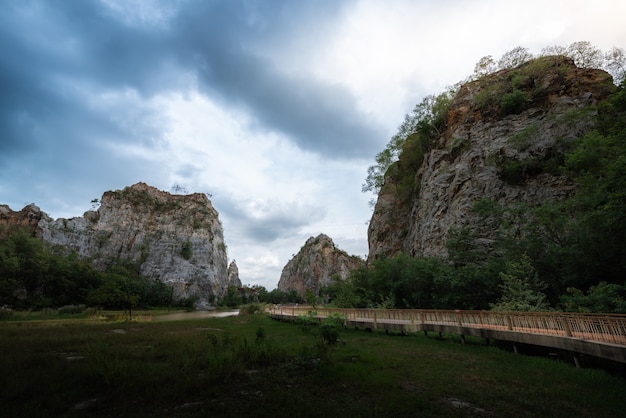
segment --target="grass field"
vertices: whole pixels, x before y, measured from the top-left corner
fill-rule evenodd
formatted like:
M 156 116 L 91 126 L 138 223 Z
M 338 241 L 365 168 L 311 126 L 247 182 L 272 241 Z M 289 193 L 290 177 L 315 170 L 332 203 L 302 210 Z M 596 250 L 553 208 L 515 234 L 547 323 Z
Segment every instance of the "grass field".
M 598 370 L 580 369 L 553 360 L 517 355 L 485 345 L 482 341 L 469 339 L 463 346 L 457 337 L 436 338 L 422 335 L 396 336 L 345 329 L 341 330 L 339 343 L 332 345 L 323 344 L 316 328 L 305 329 L 295 324 L 274 321 L 262 314 L 244 316 L 168 322 L 89 322 L 80 320 L 61 322 L 0 322 L 0 415 L 8 417 L 243 417 L 569 417 L 626 417 L 626 380 Z

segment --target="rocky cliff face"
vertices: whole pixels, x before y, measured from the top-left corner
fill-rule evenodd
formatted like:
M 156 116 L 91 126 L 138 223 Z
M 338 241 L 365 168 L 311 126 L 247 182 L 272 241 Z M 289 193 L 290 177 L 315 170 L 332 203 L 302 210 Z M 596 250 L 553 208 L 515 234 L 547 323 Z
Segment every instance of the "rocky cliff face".
M 446 241 L 449 231 L 476 223 L 476 217 L 470 210 L 476 201 L 486 198 L 507 206 L 517 202 L 525 202 L 531 205 L 563 199 L 574 190 L 574 183 L 549 167 L 556 165 L 568 144 L 592 127 L 593 105 L 607 96 L 613 88 L 611 77 L 603 71 L 577 68 L 570 59 L 562 57 L 544 57 L 517 69 L 500 71 L 483 79 L 466 84 L 460 88 L 448 111 L 445 131 L 430 140 L 429 149 L 415 175 L 415 189 L 409 198 L 399 193 L 397 180 L 388 175 L 380 192 L 368 230 L 369 260 L 402 252 L 415 256 L 447 256 Z M 504 105 L 498 107 L 504 98 L 513 98 L 514 93 L 522 99 L 507 114 L 503 114 Z M 489 240 L 489 231 L 485 231 L 485 238 Z
M 336 247 L 331 238 L 323 234 L 316 237 L 310 237 L 298 253 L 283 268 L 278 285 L 278 289 L 285 292 L 295 290 L 300 297 L 305 297 L 306 291 L 310 290 L 316 295 L 322 287 L 329 285 L 333 276 L 337 274 L 340 279 L 345 279 L 351 270 L 364 265 L 364 261 L 358 257 L 349 255 Z
M 196 306 L 201 309 L 209 307 L 209 301 L 214 297 L 223 297 L 228 285 L 227 256 L 222 227 L 217 212 L 205 194 L 173 195 L 142 183 L 138 183 L 125 189 L 103 193 L 99 210 L 86 212 L 83 217 L 53 220 L 33 205 L 29 206 L 16 213 L 25 215 L 19 219 L 31 226 L 36 223 L 36 234 L 51 244 L 65 247 L 82 257 L 91 259 L 96 267 L 105 268 L 111 263 L 121 259 L 138 265 L 141 274 L 154 280 L 159 280 L 173 287 L 175 298 L 197 298 Z M 0 212 L 7 212 L 9 207 L 1 207 Z

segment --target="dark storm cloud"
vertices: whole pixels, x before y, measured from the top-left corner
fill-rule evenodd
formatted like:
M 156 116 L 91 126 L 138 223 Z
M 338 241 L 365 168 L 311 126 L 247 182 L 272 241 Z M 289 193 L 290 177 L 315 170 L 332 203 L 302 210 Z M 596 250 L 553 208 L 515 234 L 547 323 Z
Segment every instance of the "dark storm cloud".
M 290 36 L 288 29 L 304 19 L 321 19 L 328 18 L 340 11 L 339 2 L 315 2 L 317 9 L 306 10 L 314 15 L 305 16 L 302 10 L 294 10 L 292 1 L 263 3 L 262 8 L 253 2 L 201 2 L 183 10 L 175 23 L 179 32 L 181 59 L 196 70 L 206 90 L 223 101 L 241 106 L 253 115 L 262 129 L 277 130 L 285 134 L 303 149 L 321 154 L 328 157 L 370 157 L 379 145 L 380 133 L 356 108 L 355 100 L 348 91 L 341 87 L 296 74 L 285 74 L 272 63 L 255 52 L 255 48 L 259 48 L 259 39 L 266 38 L 272 41 L 283 28 L 283 37 Z
M 146 91 L 141 73 L 146 74 L 151 62 L 147 59 L 143 71 L 133 71 L 134 61 L 122 58 L 131 54 L 122 51 L 139 48 L 135 37 L 98 13 L 91 3 L 79 1 L 69 2 L 16 2 L 5 4 L 0 12 L 0 49 L 3 53 L 0 63 L 0 126 L 2 158 L 13 157 L 15 153 L 24 158 L 46 159 L 46 153 L 51 152 L 61 158 L 77 154 L 85 157 L 94 151 L 92 143 L 107 139 L 122 138 L 126 134 L 115 121 L 112 112 L 102 112 L 90 106 L 88 94 L 127 86 Z M 110 45 L 124 45 L 119 48 L 122 59 L 117 60 L 101 51 L 114 48 Z M 146 59 L 150 55 L 142 52 Z
M 339 11 L 334 2 L 299 3 L 275 1 L 260 4 L 242 1 L 184 1 L 175 17 L 164 25 L 131 25 L 117 18 L 98 2 L 69 0 L 60 2 L 14 2 L 5 4 L 0 12 L 0 45 L 3 55 L 0 65 L 0 131 L 3 137 L 0 146 L 3 156 L 50 141 L 62 144 L 97 140 L 103 137 L 133 142 L 137 138 L 112 121 L 116 118 L 85 105 L 87 100 L 68 90 L 74 83 L 89 87 L 93 92 L 129 88 L 145 97 L 180 87 L 176 82 L 185 74 L 196 75 L 205 93 L 224 104 L 243 108 L 250 114 L 258 129 L 281 132 L 303 149 L 334 157 L 370 156 L 377 148 L 378 131 L 367 124 L 367 119 L 357 112 L 353 97 L 340 86 L 333 86 L 299 75 L 281 74 L 280 69 L 257 53 L 266 38 L 269 47 L 298 24 L 305 25 L 304 19 L 323 19 Z M 126 112 L 119 108 L 119 116 Z

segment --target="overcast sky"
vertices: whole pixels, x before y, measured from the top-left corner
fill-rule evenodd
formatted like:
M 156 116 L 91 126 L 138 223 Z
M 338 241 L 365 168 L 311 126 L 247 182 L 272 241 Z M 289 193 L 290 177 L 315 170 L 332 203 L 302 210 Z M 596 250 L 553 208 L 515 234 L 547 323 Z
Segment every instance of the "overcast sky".
M 486 54 L 496 57 L 520 45 L 538 54 L 543 47 L 585 40 L 606 51 L 613 46 L 626 48 L 626 1 L 476 0 L 402 1 L 282 0 L 0 0 L 0 201 L 16 211 L 32 201 L 54 218 L 81 216 L 104 191 L 121 189 L 140 181 L 170 192 L 175 184 L 191 192 L 208 192 L 223 224 L 229 259 L 236 259 L 242 282 L 275 289 L 283 267 L 309 237 L 324 233 L 348 253 L 366 257 L 370 195 L 360 192 L 367 170 L 404 118 L 425 95 L 439 92 L 471 74 L 477 61 Z

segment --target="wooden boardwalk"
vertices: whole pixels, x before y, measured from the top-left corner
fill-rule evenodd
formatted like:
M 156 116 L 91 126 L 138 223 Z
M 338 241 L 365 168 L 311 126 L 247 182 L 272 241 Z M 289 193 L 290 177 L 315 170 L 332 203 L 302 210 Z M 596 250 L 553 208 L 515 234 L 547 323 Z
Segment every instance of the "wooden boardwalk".
M 271 316 L 277 319 L 294 320 L 299 316 L 311 314 L 320 320 L 334 314 L 342 316 L 346 326 L 359 328 L 396 330 L 407 332 L 431 331 L 481 337 L 551 347 L 626 363 L 626 315 L 604 314 L 587 314 L 556 312 L 510 312 L 443 310 L 383 309 L 356 309 L 312 308 L 308 306 L 284 306 L 277 305 L 267 308 Z

